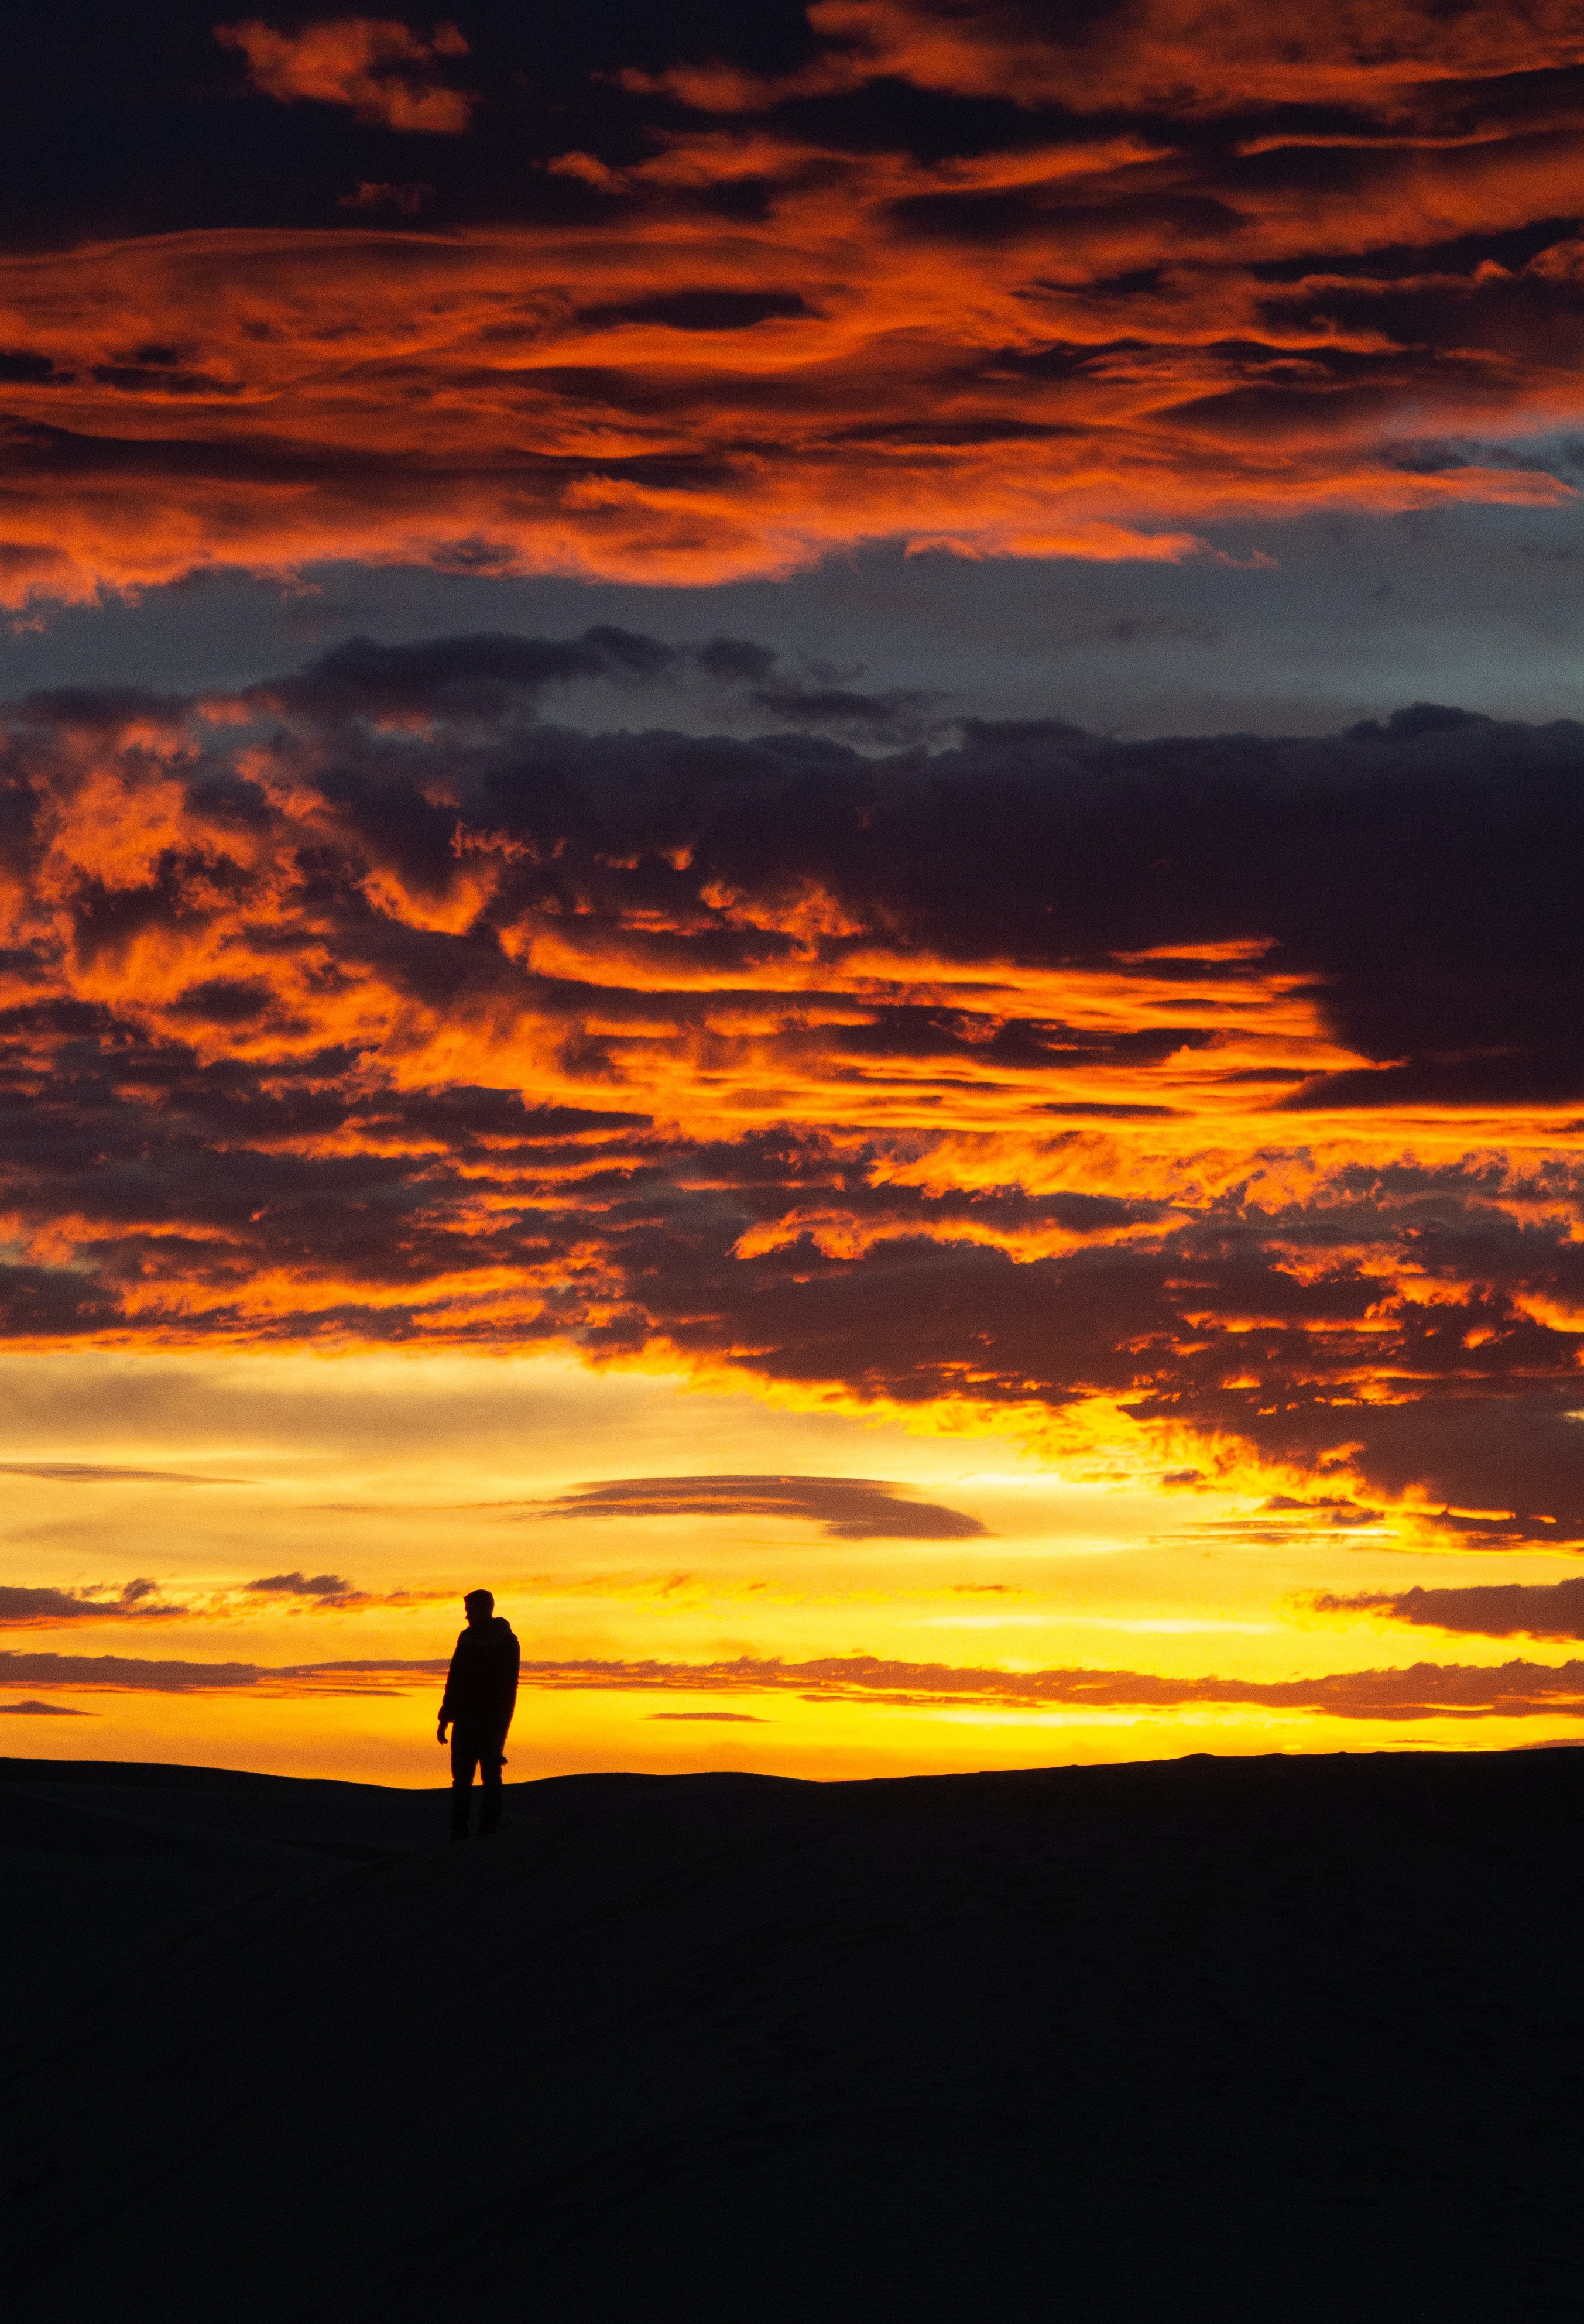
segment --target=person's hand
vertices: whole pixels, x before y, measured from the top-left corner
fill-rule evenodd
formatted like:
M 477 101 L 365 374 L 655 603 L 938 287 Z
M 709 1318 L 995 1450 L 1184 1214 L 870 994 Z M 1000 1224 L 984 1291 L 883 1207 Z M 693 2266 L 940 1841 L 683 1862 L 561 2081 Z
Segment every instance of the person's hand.
M 447 1739 L 447 1729 L 449 1721 L 443 1718 L 438 1721 L 437 1729 L 437 1740 L 439 1744 L 445 1745 Z

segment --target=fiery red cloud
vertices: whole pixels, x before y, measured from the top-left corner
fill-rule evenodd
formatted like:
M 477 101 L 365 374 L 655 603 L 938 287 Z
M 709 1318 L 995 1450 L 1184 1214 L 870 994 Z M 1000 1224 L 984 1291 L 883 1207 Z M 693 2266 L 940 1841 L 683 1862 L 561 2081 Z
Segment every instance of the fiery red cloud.
M 947 1400 L 1119 1429 L 1186 1481 L 1251 1453 L 1312 1479 L 1327 1508 L 1356 1492 L 1408 1499 L 1446 1538 L 1495 1546 L 1584 1540 L 1579 1424 L 1584 989 L 1576 907 L 1581 735 L 1423 709 L 1321 742 L 1105 742 L 1055 725 L 972 727 L 954 750 L 860 752 L 808 731 L 757 742 L 560 731 L 535 715 L 557 681 L 676 670 L 774 694 L 776 658 L 740 640 L 682 650 L 612 630 L 562 642 L 498 637 L 336 651 L 298 676 L 220 699 L 50 696 L 13 706 L 0 801 L 4 870 L 0 1314 L 14 1343 L 305 1340 L 572 1346 L 594 1361 L 677 1361 L 872 1404 Z
M 263 94 L 287 103 L 311 100 L 350 107 L 360 121 L 376 123 L 391 130 L 425 134 L 459 134 L 468 127 L 472 106 L 466 95 L 440 86 L 437 75 L 447 60 L 467 55 L 468 44 L 453 23 L 440 23 L 427 41 L 402 23 L 358 17 L 328 21 L 286 33 L 255 19 L 216 26 L 216 40 L 243 54 L 253 86 Z
M 879 537 L 969 555 L 1183 558 L 1214 521 L 1320 509 L 1416 510 L 1460 498 L 1553 503 L 1573 489 L 1524 438 L 1579 424 L 1584 41 L 1571 7 L 1207 8 L 1163 1 L 1075 10 L 823 0 L 806 57 L 779 74 L 727 61 L 603 70 L 578 82 L 588 143 L 511 143 L 518 69 L 471 52 L 465 33 L 356 16 L 285 33 L 256 20 L 217 28 L 246 93 L 288 132 L 309 114 L 348 143 L 311 226 L 249 218 L 246 196 L 197 188 L 166 232 L 15 252 L 0 262 L 0 366 L 7 451 L 0 575 L 7 602 L 77 597 L 224 565 L 286 573 L 330 557 L 695 583 L 788 569 Z

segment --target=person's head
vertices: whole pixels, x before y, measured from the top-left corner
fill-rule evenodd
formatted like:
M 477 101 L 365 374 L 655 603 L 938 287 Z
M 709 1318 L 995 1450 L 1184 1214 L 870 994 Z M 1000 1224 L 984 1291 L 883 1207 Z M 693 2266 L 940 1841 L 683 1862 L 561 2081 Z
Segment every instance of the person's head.
M 469 1625 L 478 1627 L 488 1623 L 493 1616 L 494 1600 L 490 1591 L 481 1589 L 467 1593 L 464 1599 L 465 1612 Z

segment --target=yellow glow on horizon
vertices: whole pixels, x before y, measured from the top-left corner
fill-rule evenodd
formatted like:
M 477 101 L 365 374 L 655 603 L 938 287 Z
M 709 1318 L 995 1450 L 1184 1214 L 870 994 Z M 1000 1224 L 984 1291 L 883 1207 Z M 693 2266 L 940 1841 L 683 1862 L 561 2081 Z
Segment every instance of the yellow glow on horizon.
M 859 1655 L 903 1668 L 988 1665 L 1008 1674 L 1122 1665 L 1167 1681 L 1287 1682 L 1343 1669 L 1405 1670 L 1427 1659 L 1485 1667 L 1566 1660 L 1557 1643 L 1443 1636 L 1357 1614 L 1315 1615 L 1308 1593 L 1466 1582 L 1467 1554 L 1417 1546 L 1412 1524 L 1349 1529 L 1310 1510 L 1272 1514 L 1244 1485 L 1183 1490 L 1133 1473 L 1076 1479 L 1011 1434 L 930 1433 L 640 1372 L 593 1374 L 563 1358 L 447 1354 L 242 1355 L 199 1359 L 95 1354 L 0 1359 L 6 1570 L 34 1588 L 108 1591 L 146 1576 L 174 1612 L 108 1612 L 5 1631 L 8 1652 L 258 1665 L 262 1684 L 169 1694 L 6 1679 L 0 1694 L 48 1700 L 80 1716 L 17 1715 L 4 1734 L 8 1755 L 174 1758 L 422 1785 L 444 1779 L 431 1734 L 438 1677 L 401 1671 L 339 1679 L 324 1665 L 445 1661 L 465 1589 L 486 1582 L 520 1634 L 527 1664 L 608 1665 L 611 1674 L 527 1683 L 511 1748 L 513 1778 L 583 1767 L 749 1766 L 820 1777 L 1227 1752 L 1494 1747 L 1565 1739 L 1579 1730 L 1568 1713 L 1386 1719 L 1205 1700 L 1165 1705 L 915 1698 L 756 1682 L 754 1666 L 825 1665 Z M 757 1476 L 889 1480 L 902 1513 L 921 1503 L 985 1528 L 958 1538 L 833 1539 L 815 1517 L 682 1514 L 603 1517 L 557 1498 L 610 1479 Z M 247 1591 L 248 1582 L 294 1572 L 352 1584 L 345 1607 Z M 731 1665 L 744 1657 L 741 1680 L 625 1682 L 622 1669 Z M 1559 1564 L 1543 1550 L 1505 1555 L 1503 1578 L 1552 1579 Z M 157 1472 L 94 1480 L 94 1467 Z

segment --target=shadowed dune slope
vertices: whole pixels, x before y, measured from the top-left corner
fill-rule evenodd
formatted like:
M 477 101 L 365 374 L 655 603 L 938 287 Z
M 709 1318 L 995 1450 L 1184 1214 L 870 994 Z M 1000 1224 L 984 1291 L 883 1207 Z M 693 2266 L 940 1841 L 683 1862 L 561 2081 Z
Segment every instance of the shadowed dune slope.
M 12 2296 L 56 2320 L 137 2312 L 251 2319 L 534 2318 L 547 2324 L 787 2324 L 862 2318 L 1396 2319 L 1576 2316 L 1584 1753 L 1562 1749 L 1499 1756 L 1240 1759 L 824 1785 L 743 1775 L 568 1777 L 512 1786 L 496 1840 L 446 1846 L 442 1795 L 179 1768 L 0 1761 L 7 1989 L 4 2233 Z

